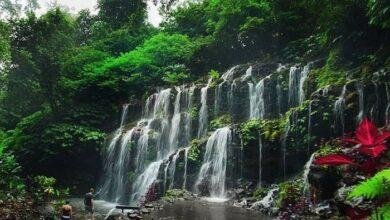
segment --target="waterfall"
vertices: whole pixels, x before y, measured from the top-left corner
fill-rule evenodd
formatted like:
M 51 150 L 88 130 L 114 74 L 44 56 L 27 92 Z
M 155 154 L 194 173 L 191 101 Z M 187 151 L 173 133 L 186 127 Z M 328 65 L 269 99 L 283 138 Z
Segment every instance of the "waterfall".
M 303 191 L 304 195 L 306 195 L 307 196 L 309 192 L 308 193 L 309 185 L 310 185 L 309 182 L 308 177 L 310 170 L 310 168 L 312 164 L 315 157 L 315 154 L 313 153 L 310 158 L 307 162 L 304 167 L 303 178 L 304 186 Z
M 307 148 L 307 152 L 309 156 L 310 155 L 310 151 L 311 137 L 311 130 L 312 116 L 311 118 L 312 110 L 312 102 L 314 101 L 310 101 L 309 103 L 308 110 L 308 123 L 307 127 L 308 131 Z
M 169 118 L 169 110 L 171 89 L 165 89 L 151 96 L 147 101 L 144 115 L 146 118 L 139 121 L 137 126 L 140 131 L 140 136 L 137 145 L 137 149 L 135 161 L 135 172 L 137 177 L 132 186 L 132 194 L 130 198 L 132 202 L 138 202 L 146 193 L 155 180 L 157 176 L 159 168 L 163 161 L 169 154 L 171 148 L 167 144 L 172 136 L 169 131 L 171 131 L 168 116 Z M 156 148 L 157 150 L 156 161 L 149 164 L 147 160 L 149 149 L 149 141 L 155 138 L 157 144 Z M 156 131 L 158 133 L 157 137 L 154 137 L 152 131 Z M 149 108 L 154 100 L 153 109 Z M 159 127 L 155 125 L 159 123 Z
M 187 104 L 186 109 L 188 110 L 184 113 L 185 115 L 185 142 L 184 144 L 185 146 L 189 144 L 191 140 L 192 136 L 192 118 L 190 112 L 193 108 L 193 97 L 196 86 L 191 86 L 187 94 Z
M 169 189 L 172 189 L 174 185 L 174 180 L 176 168 L 176 163 L 181 151 L 179 149 L 174 155 L 170 164 L 169 165 L 169 170 L 170 182 Z
M 160 166 L 162 164 L 163 160 L 158 160 L 160 161 L 153 162 L 149 165 L 145 171 L 139 176 L 133 184 L 132 189 L 133 193 L 131 196 L 131 201 L 134 202 L 140 201 L 141 198 L 146 195 L 150 187 L 154 182 L 157 177 Z
M 132 140 L 134 132 L 134 129 L 132 129 L 129 131 L 123 136 L 119 151 L 119 155 L 118 160 L 115 164 L 114 167 L 114 177 L 113 182 L 115 186 L 114 191 L 115 198 L 115 202 L 119 202 L 122 196 L 126 195 L 127 175 L 130 156 L 130 151 L 128 148 L 128 143 Z
M 184 167 L 183 182 L 182 189 L 186 189 L 187 181 L 187 177 L 188 161 L 188 155 L 190 148 L 191 147 L 188 147 L 184 149 Z
M 235 66 L 231 68 L 221 76 L 221 79 L 224 81 L 218 85 L 215 91 L 214 110 L 214 116 L 217 116 L 221 110 L 220 107 L 222 96 L 223 89 L 221 88 L 226 84 L 231 84 L 229 83 L 233 80 L 234 72 L 237 67 L 238 66 Z M 229 98 L 231 98 L 232 97 L 228 94 L 232 94 L 232 88 L 235 88 L 231 86 L 230 85 L 230 90 L 228 90 L 227 99 L 228 97 L 228 102 L 228 103 L 230 107 L 231 100 L 229 100 Z
M 261 207 L 265 209 L 270 208 L 274 200 L 274 194 L 280 189 L 276 187 L 268 191 L 267 195 L 260 200 L 252 204 L 252 206 L 250 208 L 252 209 L 256 207 Z
M 117 161 L 118 162 L 124 165 L 128 162 L 129 157 L 128 153 L 125 149 L 127 145 L 127 140 L 132 137 L 132 131 L 130 135 L 126 134 L 124 137 L 125 141 L 122 141 L 119 151 L 116 148 L 118 142 L 122 135 L 123 127 L 127 117 L 128 109 L 129 105 L 125 104 L 123 107 L 120 122 L 119 128 L 115 131 L 114 136 L 111 140 L 107 149 L 107 157 L 105 158 L 104 171 L 103 170 L 105 179 L 99 192 L 102 196 L 102 198 L 109 200 L 113 199 L 118 200 L 124 191 L 123 176 L 118 175 L 118 171 L 125 172 L 125 167 L 118 165 Z M 113 189 L 111 189 L 112 184 L 113 185 L 117 186 Z
M 302 104 L 305 98 L 304 89 L 304 83 L 307 78 L 309 73 L 312 66 L 312 63 L 308 63 L 308 64 L 303 67 L 303 68 L 295 66 L 291 67 L 289 73 L 289 96 L 288 94 L 289 101 L 289 105 L 290 107 L 294 107 L 300 104 Z
M 280 84 L 279 78 L 277 81 L 276 92 L 277 90 L 277 98 L 278 110 L 278 114 L 281 118 L 282 114 L 282 97 L 283 99 L 282 94 L 282 86 Z
M 210 197 L 222 198 L 226 197 L 225 192 L 226 168 L 227 158 L 227 147 L 230 146 L 232 137 L 231 131 L 229 127 L 225 127 L 216 130 L 210 137 L 207 142 L 202 166 L 199 173 L 195 186 L 197 188 L 206 180 L 210 193 Z
M 300 80 L 299 79 L 301 68 L 294 66 L 290 68 L 289 75 L 289 80 L 288 99 L 289 107 L 294 107 L 298 104 L 298 100 L 296 100 L 300 97 L 298 97 L 299 93 L 298 94 Z
M 379 97 L 378 86 L 377 82 L 373 81 L 371 82 L 373 83 L 375 90 L 375 94 L 376 100 L 374 104 L 372 106 L 370 110 L 370 116 L 372 121 L 376 122 L 378 118 L 379 100 L 380 102 L 379 98 L 380 99 Z
M 342 134 L 343 136 L 345 127 L 344 122 L 344 118 L 345 100 L 346 92 L 347 90 L 346 85 L 344 85 L 342 91 L 341 95 L 339 96 L 335 102 L 334 107 L 334 111 L 333 109 L 334 115 L 334 128 L 337 133 L 337 129 L 338 119 L 340 122 Z
M 285 127 L 284 130 L 284 132 L 282 138 L 281 150 L 282 156 L 282 163 L 283 179 L 287 178 L 286 177 L 286 159 L 287 143 L 287 139 L 289 135 L 291 127 L 291 125 L 295 122 L 291 122 L 291 117 L 295 118 L 297 112 L 293 111 L 291 116 L 289 117 Z
M 357 118 L 359 123 L 365 116 L 364 103 L 364 97 L 363 84 L 359 82 L 357 83 L 356 84 L 356 89 L 358 94 L 359 106 L 359 113 Z
M 263 78 L 262 81 L 261 79 L 255 87 L 252 82 L 248 82 L 249 91 L 250 109 L 250 119 L 256 119 L 260 118 L 260 119 L 264 118 L 265 112 L 265 104 L 264 100 L 265 86 L 265 79 L 267 78 Z
M 174 112 L 172 120 L 171 129 L 169 139 L 169 144 L 170 148 L 169 152 L 172 152 L 176 150 L 178 146 L 178 139 L 180 126 L 181 116 L 180 108 L 181 98 L 182 91 L 180 87 L 177 87 L 176 89 L 178 93 L 177 93 L 174 104 Z
M 208 123 L 208 108 L 207 99 L 208 89 L 211 82 L 210 80 L 207 86 L 206 86 L 201 89 L 201 106 L 199 114 L 199 125 L 197 137 L 200 138 L 204 137 L 207 133 Z
M 259 175 L 258 186 L 261 187 L 262 187 L 262 166 L 263 150 L 263 145 L 261 136 L 261 132 L 259 130 Z
M 302 104 L 305 99 L 304 86 L 305 81 L 307 78 L 309 73 L 312 66 L 312 63 L 308 63 L 303 69 L 299 77 L 300 77 L 299 82 L 299 92 L 298 96 L 299 104 Z

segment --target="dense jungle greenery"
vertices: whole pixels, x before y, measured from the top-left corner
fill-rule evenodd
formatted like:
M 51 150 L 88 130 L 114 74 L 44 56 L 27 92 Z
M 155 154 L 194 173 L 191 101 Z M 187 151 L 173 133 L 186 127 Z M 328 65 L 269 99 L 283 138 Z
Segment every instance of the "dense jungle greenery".
M 176 8 L 164 7 L 164 22 L 158 27 L 151 26 L 147 21 L 146 1 L 140 0 L 98 0 L 98 15 L 84 10 L 75 15 L 55 6 L 41 16 L 35 14 L 36 5 L 32 4 L 22 12 L 8 1 L 0 1 L 1 10 L 6 16 L 0 22 L 0 199 L 32 192 L 35 183 L 49 182 L 47 187 L 53 187 L 55 180 L 41 180 L 46 176 L 55 178 L 57 186 L 70 188 L 71 193 L 82 193 L 92 184 L 96 184 L 99 168 L 100 152 L 105 143 L 107 133 L 113 130 L 117 125 L 113 124 L 124 102 L 129 102 L 135 106 L 140 106 L 144 98 L 158 87 L 178 85 L 186 82 L 205 81 L 208 74 L 214 75 L 235 64 L 259 60 L 271 60 L 287 62 L 303 62 L 315 59 L 325 59 L 325 67 L 316 70 L 316 88 L 331 84 L 343 83 L 347 77 L 345 70 L 358 69 L 360 74 L 371 73 L 381 67 L 389 67 L 390 5 L 387 0 L 271 0 L 217 0 L 189 1 L 186 5 Z M 279 126 L 276 121 L 262 126 Z M 134 111 L 130 117 L 136 118 L 138 114 Z M 57 196 L 67 192 L 56 192 Z M 269 139 L 274 137 L 270 130 Z

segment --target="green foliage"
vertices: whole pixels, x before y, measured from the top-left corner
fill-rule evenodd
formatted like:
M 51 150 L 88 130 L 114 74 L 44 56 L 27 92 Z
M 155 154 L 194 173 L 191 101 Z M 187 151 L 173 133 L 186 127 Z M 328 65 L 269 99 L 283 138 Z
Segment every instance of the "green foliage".
M 195 139 L 191 141 L 190 145 L 190 149 L 188 153 L 188 159 L 193 162 L 200 162 L 201 160 L 201 152 L 200 148 L 201 140 Z
M 220 117 L 216 118 L 211 121 L 209 126 L 209 130 L 213 130 L 230 125 L 232 122 L 232 116 L 229 114 L 225 114 L 227 115 L 218 116 Z
M 18 175 L 20 174 L 21 168 L 17 162 L 16 162 L 15 158 L 12 154 L 1 152 L 0 153 L 0 177 L 1 175 L 0 182 L 0 199 L 4 199 L 8 193 L 11 193 L 11 195 L 23 195 L 25 191 L 25 187 L 24 183 L 20 177 Z
M 36 203 L 41 205 L 54 200 L 58 201 L 62 200 L 68 196 L 69 194 L 69 190 L 67 189 L 60 189 L 56 188 L 56 179 L 52 177 L 50 177 L 39 175 L 41 176 L 38 176 L 34 177 L 33 186 L 33 190 L 32 188 L 34 200 Z
M 368 15 L 370 19 L 370 23 L 380 27 L 384 29 L 390 27 L 390 4 L 385 0 L 368 0 L 367 3 L 368 11 Z
M 314 78 L 315 77 L 317 85 L 317 88 L 321 88 L 325 87 L 329 85 L 341 85 L 346 83 L 346 76 L 345 72 L 341 69 L 340 68 L 342 60 L 341 61 L 340 52 L 336 50 L 330 52 L 327 60 L 325 66 L 319 69 L 314 70 L 309 74 L 312 74 Z
M 283 117 L 278 119 L 268 120 L 253 119 L 243 123 L 240 126 L 240 133 L 241 133 L 244 145 L 246 145 L 250 142 L 258 139 L 259 135 L 260 132 L 264 138 L 269 141 L 274 141 L 281 137 L 283 133 L 286 121 Z
M 276 204 L 278 208 L 286 208 L 292 204 L 294 204 L 302 197 L 303 185 L 300 181 L 290 181 L 284 182 L 279 184 L 279 192 L 276 200 Z
M 256 188 L 256 189 L 253 193 L 252 197 L 256 199 L 257 200 L 259 200 L 265 196 L 267 192 L 267 189 L 263 187 L 258 187 L 260 188 Z
M 389 195 L 390 189 L 390 169 L 384 169 L 372 177 L 365 181 L 360 183 L 356 186 L 354 188 L 347 197 L 350 199 L 359 197 L 363 197 L 367 199 L 372 199 L 380 197 L 384 198 Z
M 377 220 L 390 219 L 390 205 L 388 202 L 386 205 L 386 203 L 380 207 L 376 210 L 374 210 L 370 217 L 370 219 L 375 220 Z
M 342 149 L 338 146 L 331 143 L 324 143 L 326 144 L 321 145 L 317 151 L 314 153 L 319 157 L 325 156 L 331 154 L 336 154 L 340 153 Z
M 188 114 L 190 115 L 191 119 L 197 119 L 199 116 L 199 106 L 194 106 L 188 110 Z
M 183 198 L 186 193 L 186 191 L 185 190 L 177 189 L 171 189 L 166 191 L 164 196 L 163 199 L 168 201 L 172 201 L 179 198 Z
M 98 3 L 99 13 L 99 17 L 104 21 L 108 23 L 111 27 L 116 28 L 120 27 L 124 25 L 128 25 L 132 27 L 137 27 L 143 23 L 146 16 L 146 2 L 142 0 L 135 0 L 131 1 L 123 0 L 99 0 Z
M 240 127 L 241 138 L 242 138 L 244 145 L 246 145 L 251 141 L 253 141 L 257 139 L 259 135 L 259 132 L 261 128 L 261 120 L 255 119 L 253 119 L 241 124 Z

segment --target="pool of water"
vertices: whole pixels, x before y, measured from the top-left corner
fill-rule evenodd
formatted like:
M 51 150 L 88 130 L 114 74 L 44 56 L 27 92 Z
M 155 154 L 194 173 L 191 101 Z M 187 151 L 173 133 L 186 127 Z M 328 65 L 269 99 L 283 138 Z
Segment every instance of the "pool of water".
M 203 198 L 199 200 L 184 201 L 177 201 L 172 204 L 165 204 L 162 210 L 156 210 L 149 214 L 142 216 L 144 220 L 241 220 L 268 220 L 273 218 L 255 211 L 234 207 L 222 200 L 218 200 L 207 198 Z M 112 214 L 120 213 L 121 211 L 114 208 L 117 204 L 99 200 L 95 202 L 95 220 L 99 220 L 104 219 L 109 213 Z M 83 206 L 83 199 L 71 199 L 71 204 L 75 210 L 75 219 L 85 219 L 85 214 Z

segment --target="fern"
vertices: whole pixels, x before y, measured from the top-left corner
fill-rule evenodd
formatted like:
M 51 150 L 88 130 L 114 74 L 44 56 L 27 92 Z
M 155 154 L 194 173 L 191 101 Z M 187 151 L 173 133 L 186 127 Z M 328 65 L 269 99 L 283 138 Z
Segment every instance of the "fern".
M 383 206 L 378 209 L 378 210 L 373 212 L 370 218 L 372 220 L 379 220 L 390 219 L 390 204 L 384 204 Z
M 367 180 L 358 184 L 348 195 L 348 199 L 354 199 L 352 198 L 362 197 L 368 199 L 373 199 L 373 198 L 385 196 L 385 194 L 389 194 L 390 186 L 390 169 L 386 169 L 379 172 L 374 176 Z

